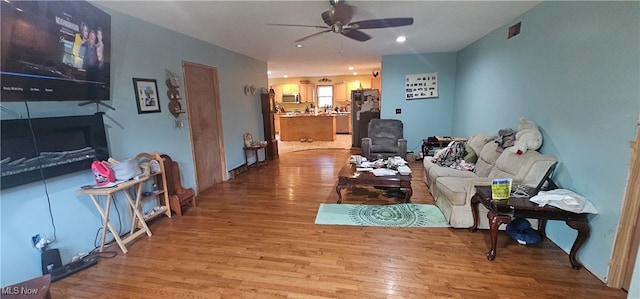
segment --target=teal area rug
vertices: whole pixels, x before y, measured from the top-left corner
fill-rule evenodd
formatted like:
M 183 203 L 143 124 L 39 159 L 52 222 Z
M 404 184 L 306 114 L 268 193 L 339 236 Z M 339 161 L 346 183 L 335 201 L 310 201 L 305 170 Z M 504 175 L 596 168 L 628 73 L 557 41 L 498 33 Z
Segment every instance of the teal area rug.
M 443 214 L 435 205 L 417 204 L 410 204 L 376 205 L 333 204 L 320 204 L 314 224 L 333 225 L 374 226 L 405 227 L 450 227 Z

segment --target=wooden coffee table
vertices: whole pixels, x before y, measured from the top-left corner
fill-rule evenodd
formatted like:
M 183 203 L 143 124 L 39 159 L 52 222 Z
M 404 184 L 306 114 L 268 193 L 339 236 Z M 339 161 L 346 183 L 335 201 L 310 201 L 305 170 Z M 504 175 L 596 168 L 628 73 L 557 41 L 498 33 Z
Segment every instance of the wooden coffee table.
M 342 203 L 342 191 L 350 186 L 356 186 L 354 185 L 365 186 L 396 187 L 405 193 L 405 202 L 409 204 L 412 194 L 411 179 L 411 175 L 402 175 L 398 174 L 389 176 L 376 176 L 371 172 L 362 172 L 356 171 L 356 166 L 348 162 L 340 171 L 338 177 L 338 184 L 336 187 L 336 191 L 338 195 L 338 204 Z

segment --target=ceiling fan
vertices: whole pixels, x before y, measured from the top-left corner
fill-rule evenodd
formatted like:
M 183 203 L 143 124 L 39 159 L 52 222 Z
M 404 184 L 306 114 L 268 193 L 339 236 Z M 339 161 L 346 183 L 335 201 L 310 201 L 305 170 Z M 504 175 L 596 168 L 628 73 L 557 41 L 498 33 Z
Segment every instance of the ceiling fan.
M 413 25 L 413 17 L 399 18 L 388 18 L 367 20 L 350 22 L 355 12 L 356 8 L 341 1 L 330 1 L 332 6 L 332 10 L 324 11 L 321 15 L 322 19 L 326 25 L 322 26 L 314 25 L 280 24 L 267 24 L 277 26 L 285 26 L 308 27 L 326 29 L 321 31 L 301 38 L 294 42 L 297 43 L 322 34 L 330 32 L 338 33 L 355 40 L 363 42 L 372 38 L 370 36 L 359 29 L 370 29 L 394 27 Z

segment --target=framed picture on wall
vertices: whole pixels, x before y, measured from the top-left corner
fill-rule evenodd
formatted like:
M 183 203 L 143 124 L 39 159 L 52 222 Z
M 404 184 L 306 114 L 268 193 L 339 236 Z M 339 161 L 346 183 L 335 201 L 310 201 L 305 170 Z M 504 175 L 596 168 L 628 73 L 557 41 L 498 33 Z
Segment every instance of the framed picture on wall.
M 405 82 L 405 99 L 409 100 L 431 98 L 438 98 L 437 73 L 422 73 L 420 74 L 412 74 L 406 75 Z
M 148 113 L 152 113 L 161 112 L 158 93 L 157 84 L 156 79 L 147 79 L 133 78 L 134 89 L 136 96 L 136 102 L 139 114 Z

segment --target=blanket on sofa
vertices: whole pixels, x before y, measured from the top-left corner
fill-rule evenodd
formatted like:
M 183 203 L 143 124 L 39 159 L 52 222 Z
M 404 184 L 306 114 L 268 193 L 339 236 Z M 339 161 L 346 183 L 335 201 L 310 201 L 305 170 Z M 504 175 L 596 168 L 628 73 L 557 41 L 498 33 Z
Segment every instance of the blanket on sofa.
M 453 141 L 448 144 L 446 148 L 436 153 L 432 159 L 431 162 L 444 167 L 448 167 L 456 169 L 463 170 L 472 171 L 474 167 L 474 163 L 467 163 L 463 158 L 466 153 L 465 147 L 465 143 L 461 141 Z

